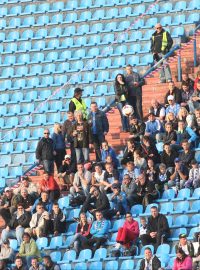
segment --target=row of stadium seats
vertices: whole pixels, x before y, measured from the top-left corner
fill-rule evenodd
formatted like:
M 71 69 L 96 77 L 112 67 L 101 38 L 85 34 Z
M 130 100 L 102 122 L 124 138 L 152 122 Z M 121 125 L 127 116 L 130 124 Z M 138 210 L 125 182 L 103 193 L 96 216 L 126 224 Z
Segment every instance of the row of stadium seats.
M 36 5 L 34 4 L 27 5 L 23 7 L 20 5 L 16 5 L 10 8 L 4 7 L 0 8 L 0 17 L 9 16 L 25 15 L 49 13 L 52 12 L 60 12 L 74 10 L 79 8 L 83 9 L 88 7 L 91 9 L 93 8 L 106 7 L 117 5 L 118 6 L 131 4 L 132 5 L 136 4 L 153 2 L 153 0 L 110 0 L 96 0 L 94 5 L 91 0 L 82 1 L 78 7 L 78 5 L 78 1 L 67 1 L 65 6 L 65 3 L 60 1 L 51 4 L 49 3 L 44 3 Z M 195 0 L 188 2 L 184 1 L 180 1 L 175 3 L 173 8 L 173 3 L 167 3 L 161 2 L 153 7 L 153 12 L 160 13 L 175 12 L 185 10 L 194 10 L 199 8 L 199 1 Z M 103 14 L 102 19 L 104 19 L 104 14 L 104 10 L 99 12 L 98 10 L 91 15 L 91 11 L 82 12 L 80 16 L 79 20 L 89 20 L 90 18 L 97 19 L 101 19 L 98 14 Z M 142 7 L 145 5 L 140 5 L 135 8 L 131 15 L 144 13 L 145 9 Z M 125 14 L 130 15 L 129 8 L 122 8 L 120 13 Z M 75 13 L 75 20 L 77 20 L 77 13 Z M 110 9 L 107 10 L 112 13 Z M 0 5 L 3 0 L 1 0 Z M 106 19 L 109 15 L 105 17 Z
M 126 7 L 118 10 L 118 8 L 114 8 L 107 10 L 106 15 L 104 9 L 95 11 L 94 16 L 90 11 L 82 12 L 78 20 L 77 13 L 71 13 L 64 17 L 63 14 L 57 14 L 51 17 L 48 15 L 43 15 L 36 18 L 33 16 L 26 17 L 23 19 L 14 17 L 8 21 L 5 19 L 0 19 L 0 29 L 24 28 L 31 26 L 36 26 L 36 27 L 45 25 L 49 26 L 53 25 L 70 23 L 75 22 L 82 22 L 102 20 L 117 18 L 123 18 L 135 16 L 145 13 L 145 5 L 140 5 L 142 6 L 137 6 L 133 11 L 131 7 Z M 168 17 L 167 21 L 168 25 L 173 25 L 193 23 L 193 22 L 198 21 L 198 13 L 192 13 L 187 16 L 187 20 L 185 14 L 175 15 L 173 21 L 170 16 L 166 16 Z M 148 18 L 141 28 L 149 28 L 154 25 L 158 22 L 158 17 Z M 127 28 L 131 25 L 127 22 L 126 24 L 121 21 L 117 28 L 123 29 Z M 172 10 L 176 12 L 178 10 Z M 150 12 L 152 13 L 152 9 Z M 162 23 L 162 18 L 161 21 Z
M 58 27 L 50 28 L 49 30 L 46 28 L 41 28 L 35 32 L 30 29 L 23 31 L 25 32 L 15 31 L 10 31 L 6 35 L 5 32 L 0 32 L 0 41 L 7 42 L 15 41 L 30 40 L 28 39 L 34 40 L 48 38 L 53 38 L 57 37 L 61 38 L 64 37 L 77 36 L 81 36 L 87 34 L 87 35 L 99 33 L 115 32 L 119 32 L 124 30 L 130 25 L 130 21 L 122 21 L 120 28 L 117 22 L 110 22 L 104 25 L 103 23 L 98 23 L 92 24 L 91 29 L 89 29 L 89 25 L 85 24 L 77 28 L 73 25 L 64 28 Z M 171 30 L 166 28 L 171 34 L 175 38 L 184 35 L 185 31 L 184 27 L 175 27 Z M 144 24 L 144 20 L 140 19 L 135 22 L 131 27 L 131 29 L 136 30 L 141 28 Z M 119 42 L 125 39 L 123 34 L 119 34 L 119 36 L 115 40 Z M 141 38 L 136 35 L 135 40 Z M 147 40 L 145 34 L 143 40 Z M 137 32 L 133 32 L 133 35 L 137 34 Z M 90 40 L 91 40 L 95 37 L 92 36 Z M 98 42 L 98 40 L 95 40 L 95 43 Z M 90 42 L 93 44 L 93 41 Z

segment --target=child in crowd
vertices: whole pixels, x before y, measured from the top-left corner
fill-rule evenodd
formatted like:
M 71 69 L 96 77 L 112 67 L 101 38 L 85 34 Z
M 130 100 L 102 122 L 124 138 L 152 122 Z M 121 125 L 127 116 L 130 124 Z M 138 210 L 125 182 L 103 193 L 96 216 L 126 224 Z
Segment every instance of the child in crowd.
M 139 236 L 143 235 L 147 233 L 147 225 L 146 218 L 145 217 L 141 217 L 140 220 L 140 221 Z
M 170 175 L 171 175 L 169 171 L 164 163 L 161 163 L 159 166 L 158 181 L 158 187 L 159 191 L 163 191 L 165 188 L 166 185 L 167 187 L 167 183 L 170 179 Z
M 196 160 L 192 160 L 191 163 L 192 168 L 190 169 L 189 174 L 189 178 L 187 182 L 185 183 L 185 187 L 187 188 L 194 187 L 192 188 L 196 188 L 200 187 L 200 169 L 199 165 Z

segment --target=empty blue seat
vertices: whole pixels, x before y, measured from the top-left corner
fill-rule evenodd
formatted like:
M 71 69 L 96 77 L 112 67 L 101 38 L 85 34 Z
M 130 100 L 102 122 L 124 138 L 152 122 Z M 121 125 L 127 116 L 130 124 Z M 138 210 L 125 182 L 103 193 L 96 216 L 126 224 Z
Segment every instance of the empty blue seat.
M 129 38 L 129 41 L 133 41 L 140 40 L 142 37 L 142 32 L 140 31 L 133 31 Z
M 42 73 L 42 65 L 32 65 L 30 69 L 29 74 L 29 75 L 33 76 L 31 75 L 37 75 Z
M 69 13 L 67 14 L 65 19 L 64 22 L 71 23 L 77 21 L 77 13 L 73 12 L 71 13 Z
M 200 188 L 196 188 L 193 193 L 192 195 L 193 196 L 187 199 L 192 200 L 200 199 Z
M 12 89 L 24 89 L 26 85 L 26 80 L 24 79 L 19 79 L 15 81 L 13 86 Z
M 31 58 L 31 62 L 32 64 L 35 63 L 40 63 L 44 61 L 44 54 L 40 52 L 33 54 Z
M 16 166 L 18 167 L 9 167 L 8 171 L 8 175 L 7 178 L 15 178 L 21 176 L 23 172 L 22 171 L 22 167 Z
M 184 200 L 188 200 L 186 199 L 190 198 L 190 194 L 191 192 L 189 188 L 185 188 L 180 190 L 179 191 L 177 196 L 174 200 L 173 198 L 173 201 Z
M 14 151 L 14 153 L 13 151 L 14 155 L 12 155 L 12 166 L 23 165 L 24 165 L 25 161 L 25 154 L 17 154 L 21 151 Z
M 118 270 L 118 261 L 108 261 L 105 265 L 105 270 L 112 270 L 110 269 L 114 270 Z
M 74 266 L 74 270 L 87 270 L 87 264 L 85 263 L 78 263 Z
M 92 26 L 90 30 L 90 33 L 97 33 L 102 32 L 103 28 L 103 24 L 101 23 L 94 23 L 96 24 L 92 24 Z
M 47 116 L 47 122 L 50 126 L 50 124 L 59 123 L 60 121 L 60 113 L 49 113 Z
M 139 56 L 132 56 L 126 59 L 126 64 L 129 64 L 133 66 L 137 66 L 139 63 Z
M 0 104 L 4 104 L 8 102 L 9 100 L 9 94 L 5 93 L 1 93 L 0 98 Z
M 181 15 L 176 15 L 173 20 L 172 23 L 172 25 L 177 25 L 184 24 L 185 20 L 185 14 L 179 14 Z
M 1 145 L 1 154 L 8 154 L 12 152 L 13 150 L 13 144 L 11 143 L 5 143 Z
M 111 33 L 107 34 L 103 36 L 101 44 L 108 44 L 113 42 L 115 38 L 114 34 L 109 34 Z
M 169 202 L 161 204 L 161 206 L 160 213 L 164 214 L 168 214 L 173 212 L 173 207 L 174 207 L 172 202 Z
M 148 54 L 140 58 L 140 62 L 139 65 L 144 65 L 145 66 L 153 63 L 153 55 L 152 54 Z
M 67 81 L 67 76 L 65 75 L 59 75 L 54 77 L 54 81 L 53 85 L 58 86 L 64 85 Z
M 79 9 L 83 9 L 90 8 L 92 5 L 92 0 L 82 0 L 79 5 L 78 8 Z
M 0 90 L 2 91 L 6 90 L 10 90 L 11 88 L 11 80 L 4 80 L 0 82 Z
M 99 52 L 99 48 L 91 48 L 87 53 L 87 57 L 90 58 L 94 58 L 100 54 Z
M 74 235 L 76 231 L 77 225 L 77 223 L 71 223 L 68 228 L 67 233 L 64 234 L 66 235 Z
M 4 78 L 9 78 L 13 76 L 14 74 L 14 69 L 10 67 L 6 68 L 5 67 L 2 71 L 1 77 Z
M 29 147 L 27 151 L 25 152 L 34 152 L 35 154 L 35 150 L 37 146 L 38 142 L 39 141 L 32 141 L 29 145 Z
M 62 23 L 63 21 L 63 15 L 61 14 L 57 14 L 53 16 L 52 16 L 50 24 L 49 22 L 48 25 L 56 24 L 57 25 Z
M 76 30 L 77 35 L 83 35 L 88 33 L 89 31 L 89 25 L 87 24 L 82 24 L 84 25 L 79 25 L 81 26 L 77 27 L 77 32 Z
M 27 52 L 31 51 L 31 42 L 27 41 L 25 42 L 23 42 L 19 45 L 18 52 Z
M 110 231 L 113 232 L 117 232 L 120 227 L 122 227 L 125 221 L 124 219 L 118 219 L 120 220 L 115 220 L 112 227 Z
M 187 212 L 189 209 L 189 202 L 187 201 L 182 201 L 178 202 L 178 203 L 174 205 L 174 213 L 187 213 Z
M 5 183 L 4 179 L 1 178 L 3 178 L 7 177 L 8 173 L 8 167 L 3 167 L 5 168 L 0 168 L 0 176 L 2 181 L 2 186 L 3 184 L 4 183 Z
M 23 100 L 25 102 L 30 102 L 36 99 L 37 99 L 37 91 L 28 91 L 30 92 L 26 92 Z
M 47 35 L 47 29 L 41 28 L 43 29 L 39 29 L 39 30 L 35 32 L 34 37 L 34 39 L 41 39 L 46 37 Z M 50 30 L 53 31 L 53 30 L 54 29 Z M 51 32 L 50 33 L 51 35 Z
M 48 3 L 43 3 L 37 6 L 37 13 L 44 13 L 49 11 L 50 9 L 50 4 Z
M 107 256 L 107 249 L 105 248 L 100 248 L 96 250 L 92 259 L 88 260 L 91 261 L 97 261 L 104 260 Z
M 67 1 L 66 4 L 65 9 L 68 10 L 75 10 L 77 8 L 78 4 L 78 2 L 76 1 Z
M 198 13 L 193 13 L 189 15 L 185 22 L 182 23 L 184 24 L 189 24 L 197 22 L 200 20 L 200 14 Z
M 55 69 L 56 67 L 54 63 L 49 63 L 51 64 L 46 64 L 48 65 L 44 66 L 43 74 L 51 74 L 55 72 Z
M 71 264 L 65 263 L 66 264 L 61 264 L 60 267 L 61 270 L 71 270 Z
M 31 88 L 31 89 L 35 88 L 39 86 L 39 78 L 35 77 L 31 78 L 27 81 L 27 88 Z
M 73 45 L 73 38 L 65 38 L 62 42 L 60 49 L 61 48 L 71 48 Z
M 199 232 L 199 226 L 197 227 L 195 227 L 191 229 L 187 238 L 189 240 L 193 240 L 194 236 L 195 233 L 198 232 Z
M 148 204 L 145 210 L 144 214 L 139 214 L 142 216 L 150 215 L 150 210 L 152 206 L 156 206 L 158 209 L 158 204 L 154 203 L 150 204 Z
M 189 219 L 187 215 L 181 215 L 176 217 L 172 227 L 174 227 L 172 228 L 176 227 L 174 228 L 179 227 L 177 228 L 182 227 L 186 227 L 188 223 L 188 219 Z
M 176 37 L 184 36 L 185 34 L 185 32 L 184 27 L 177 27 L 173 29 L 171 33 L 171 37 L 175 38 Z
M 131 44 L 128 51 L 129 54 L 136 54 L 140 52 L 141 45 L 138 43 L 134 43 L 136 44 Z
M 50 52 L 46 55 L 45 60 L 45 62 L 52 62 L 57 60 L 58 58 L 58 52 L 54 51 Z
M 36 140 L 41 138 L 43 135 L 44 129 L 42 128 L 37 128 L 33 130 L 32 135 L 30 139 L 32 140 Z
M 173 12 L 184 11 L 186 8 L 186 2 L 184 1 L 179 1 L 178 3 L 177 1 L 173 9 Z
M 121 18 L 126 17 L 133 15 L 132 14 L 132 8 L 127 6 L 128 7 L 125 7 L 119 10 L 120 15 L 117 17 L 123 17 Z
M 81 49 L 74 51 L 73 58 L 74 59 L 80 59 L 84 58 L 86 53 L 85 50 L 86 49 Z
M 48 238 L 46 237 L 41 237 L 37 239 L 36 242 L 37 246 L 39 249 L 40 250 L 41 250 L 47 247 L 48 243 Z
M 151 18 L 147 19 L 144 26 L 141 27 L 143 28 L 151 28 L 155 26 L 157 24 L 158 20 L 155 16 L 154 18 Z
M 106 24 L 105 25 L 104 30 L 102 31 L 107 32 L 112 32 L 116 30 L 117 28 L 117 23 L 115 22 L 110 22 Z
M 31 4 L 29 5 L 25 5 L 24 9 L 22 13 L 24 15 L 34 14 L 36 11 L 36 5 Z
M 133 216 L 137 216 L 143 213 L 143 206 L 139 204 L 132 206 L 131 209 L 131 213 Z
M 50 12 L 61 11 L 64 9 L 64 2 L 60 1 L 56 2 L 54 2 L 51 7 Z
M 3 6 L 5 7 L 1 7 L 0 10 L 0 17 L 3 17 L 7 15 L 8 11 L 7 7 Z
M 5 56 L 4 61 L 4 63 L 2 64 L 10 66 L 11 65 L 15 64 L 16 60 L 16 57 L 13 55 L 7 55 L 9 56 Z
M 85 11 L 81 13 L 79 19 L 76 21 L 80 21 L 78 22 L 83 21 L 87 21 L 91 19 L 92 15 L 91 11 Z
M 132 16 L 137 16 L 145 13 L 145 5 L 137 5 L 134 9 L 132 14 L 134 15 Z
M 119 17 L 118 16 L 118 8 L 110 8 L 112 9 L 108 9 L 106 10 L 105 19 L 110 19 Z
M 7 114 L 7 107 L 5 106 L 0 106 L 0 116 L 3 116 Z
M 38 115 L 34 115 L 33 120 L 34 118 L 33 123 L 35 124 L 29 124 L 32 126 L 44 125 L 46 122 L 46 115 L 42 114 L 36 114 Z M 43 108 L 40 109 L 43 110 Z
M 36 25 L 39 26 L 43 26 L 48 24 L 49 22 L 49 16 L 47 15 L 41 15 L 43 16 L 39 16 L 37 19 Z
M 47 47 L 47 49 L 55 49 L 59 48 L 59 40 L 57 39 L 53 39 L 49 41 Z
M 4 127 L 2 127 L 2 129 L 13 128 L 17 126 L 19 121 L 18 122 L 18 118 L 14 116 L 12 117 L 7 118 L 6 122 L 5 123 Z
M 9 10 L 8 14 L 6 15 L 11 16 L 12 16 L 21 14 L 22 10 L 22 8 L 19 4 L 19 6 L 12 6 Z
M 162 195 L 162 198 L 157 200 L 158 202 L 162 202 L 167 201 L 174 199 L 174 198 L 176 194 L 174 189 L 167 189 L 169 190 L 165 190 Z
M 170 16 L 165 16 L 161 18 L 160 23 L 162 26 L 167 26 L 171 25 L 172 21 L 172 17 Z
M 108 80 L 109 78 L 109 72 L 107 71 L 100 71 L 98 74 L 96 81 L 97 82 L 103 82 Z
M 7 116 L 9 116 L 18 115 L 20 112 L 20 105 L 18 104 L 14 104 L 7 107 Z
M 120 270 L 130 270 L 134 269 L 134 261 L 132 260 L 125 260 L 123 261 L 122 262 L 122 263 L 119 269 Z
M 65 50 L 67 51 L 63 51 L 59 56 L 59 61 L 69 60 L 71 57 L 71 51 L 67 50 L 69 51 Z
M 92 15 L 92 20 L 102 20 L 103 17 L 104 19 L 104 13 L 105 13 L 104 9 L 99 9 L 95 10 L 95 11 Z
M 62 104 L 62 100 L 55 100 L 57 101 L 53 101 L 49 103 L 49 111 L 58 111 L 56 112 L 62 111 L 63 107 Z
M 21 38 L 19 39 L 24 40 L 28 40 L 32 38 L 33 38 L 33 31 L 30 29 L 26 30 L 21 33 Z
M 69 216 L 68 214 L 67 220 L 69 221 L 73 220 L 73 216 L 74 217 L 78 218 L 79 217 L 80 209 L 74 209 L 69 211 Z
M 62 261 L 58 261 L 59 264 L 62 263 L 70 262 L 75 260 L 76 258 L 76 251 L 74 250 L 69 250 L 65 252 L 63 256 Z
M 28 54 L 21 54 L 17 59 L 17 64 L 21 64 L 20 65 L 24 64 L 28 64 L 30 61 L 30 55 Z
M 12 18 L 9 22 L 9 24 L 7 28 L 16 28 L 20 27 L 21 23 L 21 19 L 19 18 Z M 3 22 L 0 22 L 2 26 L 4 26 Z M 6 28 L 6 25 L 5 26 Z
M 23 129 L 19 130 L 19 131 L 17 135 L 15 140 L 13 141 L 19 141 L 26 140 L 30 138 L 30 130 L 28 129 Z
M 200 219 L 200 214 L 197 214 L 193 215 L 189 221 L 189 224 L 187 224 L 191 227 L 194 227 L 199 225 Z
M 7 44 L 6 44 L 5 48 L 5 52 L 8 53 L 13 53 L 17 51 L 17 44 L 15 43 L 9 43 Z
M 199 213 L 200 211 L 200 200 L 195 200 L 192 204 L 189 211 L 187 212 L 190 213 Z
M 34 25 L 35 23 L 35 18 L 32 16 L 28 16 L 30 17 L 25 17 L 21 26 L 22 27 L 29 27 Z
M 50 242 L 49 246 L 44 249 L 56 249 L 62 246 L 62 236 L 55 236 L 57 237 L 52 237 Z M 58 261 L 60 261 L 61 257 L 60 258 Z
M 93 262 L 89 265 L 89 269 L 87 270 L 96 270 L 96 269 L 100 270 L 104 269 L 102 267 L 102 262 L 98 261 L 99 262 Z
M 61 63 L 57 65 L 56 64 L 56 69 L 55 73 L 64 73 L 69 71 L 69 63 L 63 62 L 65 63 Z
M 190 1 L 187 8 L 185 9 L 188 10 L 193 10 L 197 9 L 197 11 L 200 7 L 200 4 L 198 0 L 193 0 L 191 1 Z
M 96 89 L 95 88 L 94 96 L 100 96 L 108 94 L 107 93 L 107 85 L 98 85 Z
M 22 141 L 17 143 L 13 152 L 14 153 L 21 153 L 25 152 L 28 148 L 28 146 L 27 141 Z M 25 161 L 25 155 L 24 157 L 24 163 Z M 19 161 L 21 164 L 20 160 Z M 23 161 L 22 162 L 23 164 Z
M 50 255 L 51 258 L 53 262 L 56 262 L 61 260 L 61 252 L 59 251 L 53 251 L 55 252 L 51 252 Z
M 83 249 L 82 251 L 81 249 L 80 255 L 79 253 L 78 259 L 74 260 L 74 262 L 83 262 L 87 260 L 91 259 L 92 255 L 92 253 L 91 249 Z
M 159 8 L 159 4 L 155 4 L 152 6 L 151 7 L 147 12 L 148 15 L 153 14 L 157 14 L 159 10 L 160 6 Z

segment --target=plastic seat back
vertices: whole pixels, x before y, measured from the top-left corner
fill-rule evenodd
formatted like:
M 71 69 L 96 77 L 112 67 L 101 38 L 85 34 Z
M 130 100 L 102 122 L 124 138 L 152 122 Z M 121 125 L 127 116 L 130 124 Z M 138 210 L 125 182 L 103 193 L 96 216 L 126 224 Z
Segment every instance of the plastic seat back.
M 69 250 L 65 252 L 62 260 L 65 261 L 72 261 L 76 259 L 76 251 L 74 250 Z
M 130 270 L 134 269 L 134 261 L 132 260 L 124 260 L 121 265 L 120 270 Z
M 105 265 L 105 270 L 118 270 L 118 261 L 108 261 Z

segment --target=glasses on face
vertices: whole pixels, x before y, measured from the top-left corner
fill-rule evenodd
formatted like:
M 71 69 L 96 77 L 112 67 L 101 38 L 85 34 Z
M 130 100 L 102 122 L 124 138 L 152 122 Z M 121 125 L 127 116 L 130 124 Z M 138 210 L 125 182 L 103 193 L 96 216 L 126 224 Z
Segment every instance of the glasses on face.
M 161 29 L 163 27 L 158 27 L 155 29 Z
M 44 133 L 45 136 L 46 134 L 49 135 L 51 133 Z

